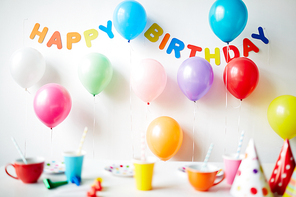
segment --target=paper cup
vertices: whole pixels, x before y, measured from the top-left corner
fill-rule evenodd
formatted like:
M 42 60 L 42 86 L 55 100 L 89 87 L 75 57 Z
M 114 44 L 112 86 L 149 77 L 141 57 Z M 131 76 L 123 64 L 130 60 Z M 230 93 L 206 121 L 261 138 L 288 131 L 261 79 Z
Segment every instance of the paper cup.
M 145 191 L 153 189 L 152 188 L 152 184 L 154 165 L 156 161 L 156 160 L 151 158 L 146 161 L 142 161 L 139 159 L 134 159 L 133 162 L 135 169 L 134 167 L 135 174 L 134 172 L 134 176 L 136 183 L 136 188 L 139 190 Z
M 83 164 L 83 159 L 86 152 L 82 151 L 80 155 L 77 155 L 77 151 L 67 151 L 63 153 L 65 165 L 65 172 L 67 179 L 68 182 L 71 183 L 73 177 L 77 177 L 81 179 L 82 168 Z
M 226 182 L 231 185 L 232 185 L 233 182 L 236 175 L 238 169 L 240 165 L 243 158 L 244 158 L 244 154 L 240 154 L 237 160 L 237 157 L 236 159 L 237 154 L 233 153 L 235 154 L 225 154 L 222 156 L 224 161 L 225 170 L 226 176 Z

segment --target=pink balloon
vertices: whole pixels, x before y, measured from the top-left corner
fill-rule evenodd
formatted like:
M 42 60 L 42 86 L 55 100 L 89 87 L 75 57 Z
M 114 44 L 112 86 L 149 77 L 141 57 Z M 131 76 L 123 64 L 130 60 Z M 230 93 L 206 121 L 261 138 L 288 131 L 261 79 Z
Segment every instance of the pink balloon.
M 151 59 L 144 59 L 139 63 L 141 64 L 132 69 L 131 78 L 131 85 L 133 90 L 138 97 L 145 102 L 149 103 L 158 97 L 163 91 L 166 85 L 167 80 L 167 76 L 164 68 L 158 61 Z
M 72 103 L 70 95 L 66 89 L 62 86 L 58 84 L 52 83 L 43 86 L 38 90 L 35 96 L 34 101 L 33 103 L 35 112 L 38 118 L 48 127 L 52 129 L 54 127 L 61 123 L 68 115 L 71 109 Z

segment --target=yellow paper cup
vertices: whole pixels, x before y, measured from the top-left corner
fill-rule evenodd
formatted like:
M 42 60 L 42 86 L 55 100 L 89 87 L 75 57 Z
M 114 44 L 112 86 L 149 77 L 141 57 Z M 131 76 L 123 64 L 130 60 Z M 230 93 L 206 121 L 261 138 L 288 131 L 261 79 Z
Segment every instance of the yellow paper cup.
M 134 177 L 136 182 L 136 186 L 138 190 L 146 191 L 152 189 L 152 185 L 153 173 L 154 165 L 156 160 L 152 159 L 149 159 L 145 161 L 142 161 L 138 159 L 134 159 L 133 162 L 135 168 L 134 169 Z

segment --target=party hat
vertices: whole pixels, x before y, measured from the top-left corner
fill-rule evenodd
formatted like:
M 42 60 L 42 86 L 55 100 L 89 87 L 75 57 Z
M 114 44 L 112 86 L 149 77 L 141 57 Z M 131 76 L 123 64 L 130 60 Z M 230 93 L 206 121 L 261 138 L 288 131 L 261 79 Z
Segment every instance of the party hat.
M 253 138 L 252 140 L 251 138 L 246 149 L 245 156 L 245 157 L 242 161 L 238 170 L 230 191 L 231 195 L 237 197 L 272 197 L 273 195 L 267 182 L 260 162 L 257 153 Z
M 290 179 L 288 186 L 287 186 L 285 191 L 283 197 L 296 197 L 296 168 L 295 168 L 293 173 Z
M 287 140 L 285 140 L 279 156 L 274 169 L 270 178 L 269 183 L 271 190 L 274 194 L 276 191 L 279 195 L 283 195 L 293 173 L 293 171 L 295 167 L 295 162 L 290 146 L 288 138 Z

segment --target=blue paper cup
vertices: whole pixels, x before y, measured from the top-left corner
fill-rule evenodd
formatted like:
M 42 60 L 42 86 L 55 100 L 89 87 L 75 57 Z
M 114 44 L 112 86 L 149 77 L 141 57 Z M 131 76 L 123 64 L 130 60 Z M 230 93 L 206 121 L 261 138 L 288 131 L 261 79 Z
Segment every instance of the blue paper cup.
M 78 156 L 76 151 L 67 151 L 63 153 L 65 165 L 65 172 L 67 179 L 67 180 L 70 184 L 72 181 L 71 181 L 73 177 L 77 177 L 81 179 L 82 168 L 83 164 L 83 159 L 86 152 L 83 151 L 82 150 L 80 156 L 79 154 Z

